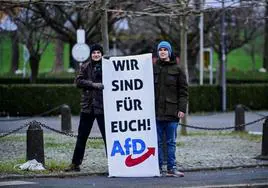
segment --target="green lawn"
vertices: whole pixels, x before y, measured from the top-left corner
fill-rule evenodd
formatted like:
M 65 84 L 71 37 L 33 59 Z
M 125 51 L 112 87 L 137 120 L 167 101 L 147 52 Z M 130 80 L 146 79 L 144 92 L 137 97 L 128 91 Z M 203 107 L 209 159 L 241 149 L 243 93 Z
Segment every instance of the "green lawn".
M 242 47 L 231 52 L 227 57 L 227 67 L 226 67 L 228 71 L 240 71 L 245 72 L 252 71 L 253 67 L 253 64 L 250 56 Z M 261 68 L 262 66 L 262 55 L 256 53 L 255 57 L 256 65 L 255 65 L 257 70 Z M 214 63 L 213 67 L 215 68 L 217 67 L 219 62 L 218 55 L 219 54 L 214 53 L 213 61 Z
M 245 50 L 250 44 L 254 43 L 255 45 L 256 50 L 255 55 L 255 60 L 256 64 L 255 66 L 257 70 L 261 68 L 262 67 L 263 57 L 263 36 L 259 36 L 253 41 L 249 42 L 249 44 L 245 45 L 244 46 L 240 48 L 235 50 L 228 54 L 227 59 L 227 70 L 232 72 L 237 71 L 245 72 L 252 71 L 253 69 L 253 65 L 250 54 L 249 53 L 247 50 Z M 218 59 L 218 54 L 214 53 L 214 57 L 213 57 L 215 64 L 214 62 L 214 67 L 215 69 L 218 65 L 219 60 Z
M 1 37 L 0 42 L 0 74 L 7 73 L 9 72 L 11 64 L 11 39 L 7 37 Z M 53 43 L 50 43 L 46 49 L 44 53 L 41 58 L 40 65 L 40 73 L 50 72 L 52 70 L 55 58 L 55 48 Z M 67 70 L 69 66 L 69 56 L 68 58 L 69 50 L 69 44 L 65 44 L 64 51 L 64 70 Z M 19 60 L 19 69 L 23 69 L 24 64 L 23 55 L 23 47 L 21 43 L 19 46 L 20 55 Z M 27 63 L 26 66 L 27 71 L 29 74 L 30 70 L 29 63 Z
M 11 48 L 11 43 L 9 38 L 7 37 L 1 37 L 0 40 L 0 73 L 5 73 L 9 71 L 10 67 L 11 57 L 11 53 L 9 52 Z

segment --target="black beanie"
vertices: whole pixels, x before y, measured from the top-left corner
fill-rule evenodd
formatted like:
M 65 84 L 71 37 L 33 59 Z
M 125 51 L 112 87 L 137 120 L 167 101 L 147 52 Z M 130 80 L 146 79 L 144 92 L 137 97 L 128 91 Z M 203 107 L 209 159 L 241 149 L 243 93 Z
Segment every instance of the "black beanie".
M 97 44 L 94 44 L 90 46 L 90 57 L 92 53 L 92 52 L 96 50 L 99 50 L 102 54 L 103 56 L 103 49 L 101 45 Z

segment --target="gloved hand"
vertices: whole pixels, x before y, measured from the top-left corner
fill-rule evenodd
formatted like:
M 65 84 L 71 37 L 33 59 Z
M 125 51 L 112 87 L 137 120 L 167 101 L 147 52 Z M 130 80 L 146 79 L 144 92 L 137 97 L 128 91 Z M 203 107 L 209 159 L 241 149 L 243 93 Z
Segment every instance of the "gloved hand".
M 93 88 L 101 90 L 104 89 L 104 85 L 101 83 L 92 83 L 92 86 Z

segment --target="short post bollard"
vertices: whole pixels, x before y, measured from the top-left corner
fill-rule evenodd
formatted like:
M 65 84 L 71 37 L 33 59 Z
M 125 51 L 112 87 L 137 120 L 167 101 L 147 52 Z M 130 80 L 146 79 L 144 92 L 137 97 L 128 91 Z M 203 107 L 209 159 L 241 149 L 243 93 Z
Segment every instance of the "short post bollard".
M 263 129 L 262 142 L 262 155 L 261 153 L 262 158 L 268 160 L 268 119 L 267 116 L 263 125 Z
M 27 161 L 30 160 L 34 159 L 43 164 L 44 165 L 45 165 L 44 150 L 43 131 L 37 121 L 34 121 L 30 122 L 27 132 L 27 153 L 26 157 Z
M 239 126 L 245 124 L 245 111 L 242 105 L 240 104 L 236 106 L 235 111 L 235 131 L 245 131 L 245 126 Z
M 69 106 L 67 105 L 62 105 L 61 108 L 61 130 L 64 132 L 72 132 L 71 117 L 71 110 Z

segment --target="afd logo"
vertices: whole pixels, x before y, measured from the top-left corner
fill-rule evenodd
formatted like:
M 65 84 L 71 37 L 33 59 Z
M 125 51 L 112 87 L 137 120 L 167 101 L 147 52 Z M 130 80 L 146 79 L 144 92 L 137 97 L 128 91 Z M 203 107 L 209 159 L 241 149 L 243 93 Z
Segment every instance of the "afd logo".
M 146 149 L 146 145 L 144 141 L 140 139 L 135 139 L 127 138 L 123 144 L 121 144 L 119 140 L 115 140 L 113 144 L 111 155 L 112 157 L 116 155 L 116 154 L 121 155 L 125 155 L 127 156 L 125 160 L 125 162 L 126 166 L 130 167 L 135 166 L 143 162 L 149 158 L 150 156 L 155 155 L 155 148 L 151 147 L 148 147 L 146 152 L 142 155 L 136 158 L 132 158 L 132 154 L 134 155 L 138 154 L 142 154 Z

